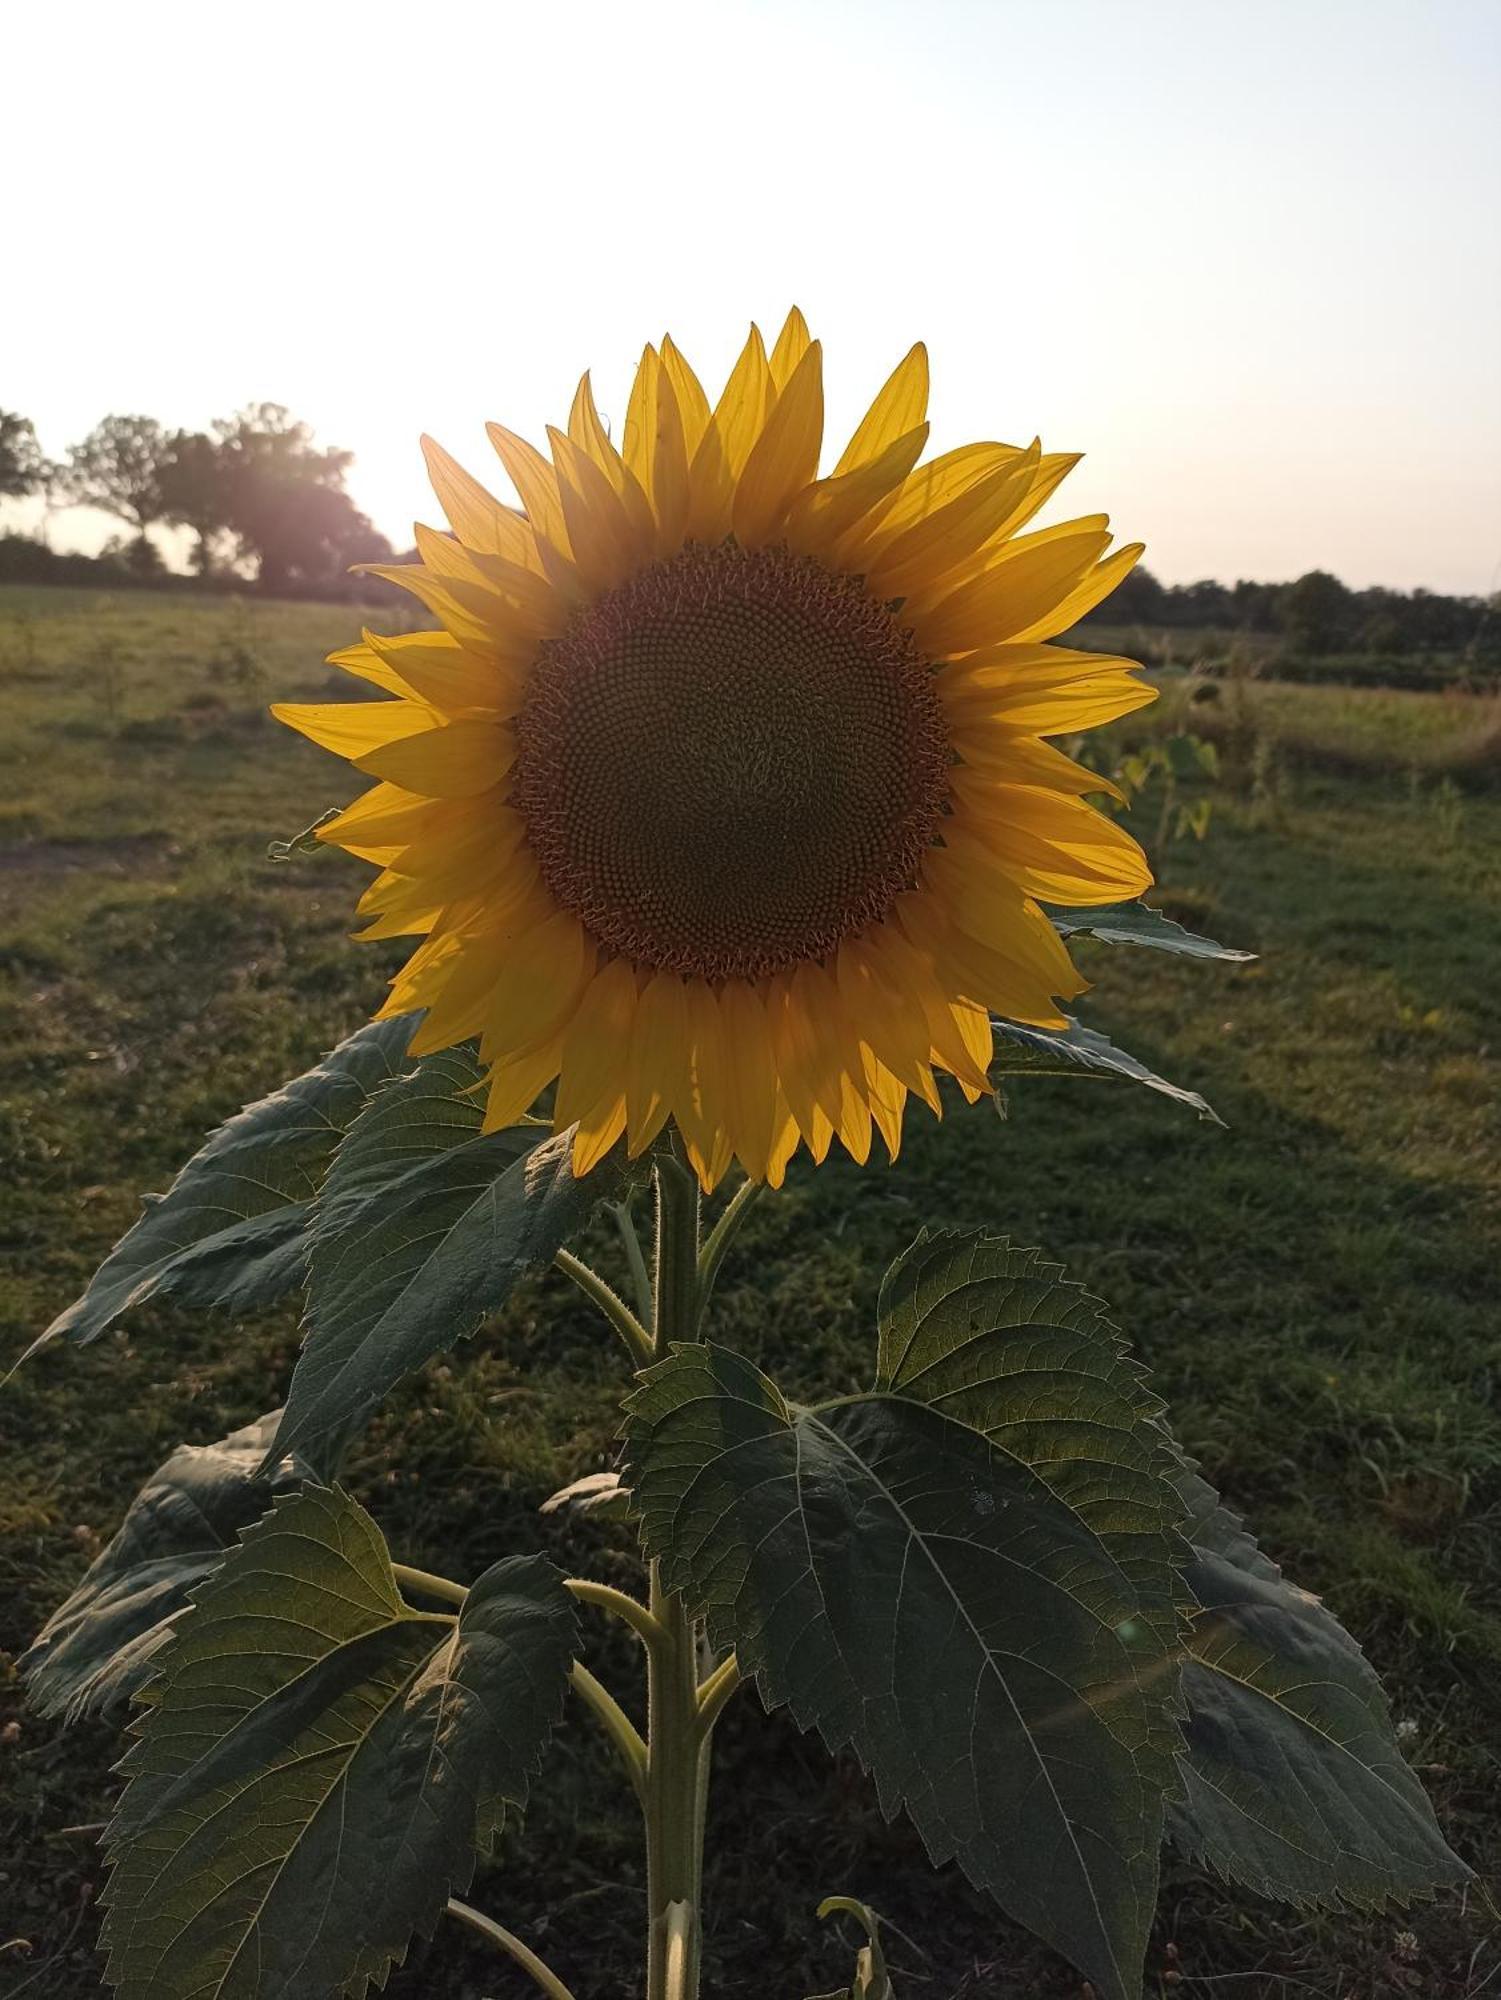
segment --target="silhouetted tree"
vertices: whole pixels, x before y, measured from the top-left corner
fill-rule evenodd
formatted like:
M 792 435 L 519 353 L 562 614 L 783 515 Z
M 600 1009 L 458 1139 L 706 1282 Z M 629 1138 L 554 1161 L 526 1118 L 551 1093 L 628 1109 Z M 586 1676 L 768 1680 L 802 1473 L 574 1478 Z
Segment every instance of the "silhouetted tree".
M 13 412 L 0 410 L 0 497 L 23 497 L 44 489 L 48 479 L 50 469 L 40 450 L 31 421 Z
M 226 500 L 226 517 L 244 553 L 256 559 L 261 586 L 272 592 L 330 584 L 355 562 L 384 559 L 390 547 L 344 492 L 344 478 L 354 454 L 316 445 L 310 426 L 293 418 L 283 406 L 263 403 L 250 406 L 233 419 L 214 426 Z
M 1303 575 L 1284 589 L 1279 609 L 1281 626 L 1292 646 L 1313 656 L 1341 651 L 1348 642 L 1348 625 L 1352 593 L 1331 573 L 1314 570 Z
M 192 558 L 199 573 L 207 577 L 214 572 L 214 541 L 232 528 L 229 468 L 220 441 L 201 432 L 178 431 L 171 437 L 169 452 L 160 469 L 160 488 L 166 520 L 190 528 L 197 538 Z
M 138 531 L 138 560 L 148 563 L 149 527 L 166 516 L 161 483 L 162 470 L 170 450 L 169 434 L 155 419 L 141 415 L 109 415 L 84 440 L 70 448 L 64 487 L 71 501 L 100 508 L 134 525 Z

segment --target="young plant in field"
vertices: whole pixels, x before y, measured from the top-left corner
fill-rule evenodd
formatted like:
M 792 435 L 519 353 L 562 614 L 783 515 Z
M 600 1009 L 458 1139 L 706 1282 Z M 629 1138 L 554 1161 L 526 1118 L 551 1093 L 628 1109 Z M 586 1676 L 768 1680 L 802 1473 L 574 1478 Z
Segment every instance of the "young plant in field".
M 715 1275 L 751 1203 L 806 1151 L 897 1149 L 910 1094 L 940 1112 L 939 1073 L 971 1103 L 1028 1070 L 1123 1076 L 1209 1111 L 1059 1008 L 1082 988 L 1063 940 L 1075 932 L 1199 957 L 1238 958 L 1139 904 L 1150 877 L 1132 839 L 1084 801 L 1098 781 L 1048 743 L 1150 700 L 1130 664 L 1052 644 L 1131 567 L 1098 518 L 1020 535 L 1073 460 L 995 444 L 964 447 L 924 466 L 926 358 L 913 348 L 823 479 L 821 353 L 794 312 L 769 357 L 755 332 L 714 407 L 671 341 L 645 351 L 616 451 L 584 382 L 549 460 L 504 429 L 491 432 L 523 505 L 513 512 L 429 447 L 452 537 L 419 530 L 419 564 L 389 571 L 441 619 L 441 631 L 365 640 L 336 658 L 383 696 L 279 711 L 379 782 L 284 852 L 331 840 L 376 865 L 367 936 L 418 939 L 382 1013 L 309 1072 L 217 1130 L 48 1333 L 87 1342 L 152 1296 L 247 1312 L 305 1285 L 305 1340 L 284 1408 L 166 1462 L 27 1660 L 37 1700 L 73 1714 L 138 1702 L 109 1846 L 108 1973 L 125 2000 L 303 2000 L 366 1992 L 446 1910 L 486 1937 L 553 2000 L 570 2000 L 562 1975 L 465 1896 L 478 1859 L 525 1804 L 568 1700 L 607 1736 L 644 1820 L 648 2000 L 695 2000 L 704 1945 L 701 1887 L 715 1724 L 746 1686 L 873 1772 L 882 1803 L 1077 1966 L 1103 2000 L 1138 2000 L 1163 1838 L 1272 1895 L 1374 1904 L 1460 1880 L 1355 1642 L 1274 1567 L 1185 1458 L 1102 1304 L 1038 1254 L 985 1231 L 923 1233 L 884 1278 L 865 1387 L 804 1405 L 712 1335 Z M 554 1262 L 588 1295 L 622 1350 L 620 1465 L 555 1495 L 554 1508 L 624 1507 L 639 1530 L 642 1582 L 634 1594 L 520 1551 L 463 1580 L 405 1566 L 339 1480 L 340 1455 L 398 1381 L 474 1332 L 527 1272 Z M 643 1731 L 586 1664 L 588 1619 L 619 1618 L 641 1647 Z M 601 1202 L 621 1223 L 621 1289 L 569 1247 Z M 891 2000 L 878 1919 L 840 1896 L 867 1935 L 848 1993 Z M 631 1216 L 649 1182 L 656 1224 L 644 1247 Z

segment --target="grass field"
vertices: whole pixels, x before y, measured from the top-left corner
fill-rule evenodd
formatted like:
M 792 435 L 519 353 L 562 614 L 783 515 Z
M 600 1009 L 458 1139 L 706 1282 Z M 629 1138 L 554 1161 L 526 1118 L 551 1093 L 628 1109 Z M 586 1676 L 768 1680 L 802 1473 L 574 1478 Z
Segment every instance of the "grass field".
M 1501 1926 L 1486 1887 L 1501 1871 L 1501 1040 L 1501 796 L 1486 758 L 1458 754 L 1495 728 L 1494 710 L 1455 698 L 1256 687 L 1234 730 L 1176 686 L 1162 726 L 1205 728 L 1227 747 L 1207 838 L 1168 851 L 1162 899 L 1177 915 L 1262 956 L 1235 969 L 1086 946 L 1090 1020 L 1217 1106 L 1225 1131 L 1129 1087 L 1039 1080 L 1015 1086 L 1007 1122 L 982 1105 L 936 1127 L 919 1111 L 895 1167 L 802 1169 L 749 1222 L 720 1286 L 716 1333 L 765 1362 L 792 1393 L 866 1380 L 879 1273 L 924 1222 L 981 1223 L 1046 1246 L 1109 1301 L 1172 1404 L 1179 1433 L 1275 1556 L 1355 1629 L 1388 1682 L 1407 1749 L 1480 1886 L 1408 1913 L 1311 1917 L 1220 1888 L 1169 1858 L 1146 1992 L 1198 2000 L 1472 2000 L 1501 1993 Z M 332 855 L 278 865 L 265 850 L 350 794 L 343 766 L 265 719 L 267 699 L 325 692 L 321 654 L 353 634 L 344 609 L 0 591 L 0 1367 L 59 1309 L 209 1125 L 304 1066 L 367 1015 L 395 956 L 346 938 L 358 867 Z M 208 1441 L 280 1401 L 297 1345 L 290 1311 L 244 1325 L 145 1309 L 125 1339 L 37 1357 L 0 1395 L 0 1994 L 66 2000 L 98 1991 L 95 1824 L 109 1810 L 116 1733 L 42 1725 L 25 1711 L 11 1662 L 177 1440 Z M 825 1892 L 860 1894 L 890 1915 L 901 2000 L 1077 2000 L 1079 1984 L 946 1869 L 934 1879 L 907 1829 L 884 1826 L 865 1779 L 742 1698 L 722 1732 L 709 1885 L 708 1993 L 787 2000 L 848 1978 L 849 1953 L 812 1912 Z M 557 1483 L 607 1463 L 618 1377 L 610 1339 L 559 1277 L 537 1279 L 474 1342 L 397 1395 L 354 1457 L 350 1481 L 406 1560 L 465 1577 L 508 1550 L 561 1544 L 536 1505 Z M 579 1730 L 555 1754 L 524 1839 L 478 1881 L 473 1898 L 546 1951 L 584 2000 L 630 1993 L 643 1909 L 637 1831 L 603 1761 Z M 446 1929 L 389 1982 L 397 2000 L 522 1996 L 520 1976 Z M 630 1559 L 617 1530 L 592 1527 L 566 1559 L 624 1581 Z M 601 1634 L 599 1670 L 624 1692 L 629 1656 Z

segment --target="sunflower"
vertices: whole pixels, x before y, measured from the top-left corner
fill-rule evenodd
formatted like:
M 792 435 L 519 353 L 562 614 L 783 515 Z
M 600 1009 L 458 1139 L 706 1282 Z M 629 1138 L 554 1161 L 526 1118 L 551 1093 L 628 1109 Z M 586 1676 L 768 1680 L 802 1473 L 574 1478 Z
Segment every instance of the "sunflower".
M 1112 553 L 1105 515 L 1021 533 L 1077 459 L 998 443 L 969 444 L 926 462 L 927 354 L 915 345 L 878 394 L 831 473 L 821 478 L 822 350 L 795 309 L 770 354 L 754 328 L 715 405 L 671 339 L 643 352 L 617 449 L 583 377 L 564 433 L 549 429 L 550 458 L 498 424 L 489 434 L 522 505 L 503 506 L 429 439 L 423 449 L 452 534 L 417 528 L 418 563 L 374 570 L 417 596 L 442 628 L 387 638 L 370 632 L 331 661 L 384 691 L 377 701 L 278 706 L 277 716 L 379 781 L 320 833 L 381 870 L 359 905 L 370 938 L 419 938 L 381 1014 L 422 1010 L 414 1054 L 477 1038 L 488 1078 L 487 1129 L 513 1123 L 555 1079 L 554 1122 L 576 1128 L 574 1167 L 585 1173 L 622 1137 L 637 1155 L 673 1120 L 706 1191 L 737 1157 L 748 1176 L 778 1184 L 800 1142 L 821 1162 L 835 1137 L 862 1162 L 877 1130 L 894 1157 L 909 1094 L 941 1111 L 935 1072 L 950 1072 L 971 1102 L 988 1088 L 992 1014 L 1051 1026 L 1082 983 L 1040 903 L 1095 905 L 1138 895 L 1151 879 L 1139 847 L 1084 796 L 1109 786 L 1045 740 L 1103 723 L 1152 699 L 1129 661 L 1049 644 L 1104 598 L 1140 556 L 1139 544 Z

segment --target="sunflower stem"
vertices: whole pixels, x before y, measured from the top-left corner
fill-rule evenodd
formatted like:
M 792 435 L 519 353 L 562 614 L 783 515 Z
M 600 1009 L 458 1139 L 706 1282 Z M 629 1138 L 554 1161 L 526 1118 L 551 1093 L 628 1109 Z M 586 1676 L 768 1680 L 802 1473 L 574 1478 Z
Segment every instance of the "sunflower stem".
M 700 1325 L 718 1274 L 719 1268 L 745 1217 L 767 1184 L 747 1178 L 734 1193 L 710 1230 L 699 1257 L 699 1321 Z
M 637 1371 L 653 1359 L 653 1345 L 650 1335 L 626 1303 L 592 1267 L 566 1249 L 558 1249 L 553 1262 L 602 1312 L 620 1336 Z
M 649 1922 L 647 2000 L 698 2000 L 701 1953 L 701 1886 L 710 1740 L 700 1721 L 697 1633 L 681 1596 L 665 1588 L 657 1563 L 650 1573 L 650 1609 L 663 1635 L 648 1651 L 648 1754 L 645 1814 L 647 1846 Z M 656 1356 L 664 1359 L 674 1344 L 695 1339 L 700 1311 L 699 1246 L 699 1192 L 696 1179 L 681 1158 L 663 1153 L 656 1166 L 657 1221 L 654 1344 Z
M 609 1204 L 624 1246 L 631 1273 L 637 1312 L 644 1327 L 652 1322 L 653 1298 L 651 1277 L 631 1210 L 630 1201 L 629 1197 L 617 1203 Z
M 551 1969 L 515 1935 L 482 1913 L 457 1899 L 450 1898 L 446 1907 L 449 1914 L 467 1925 L 513 1959 L 551 2000 L 574 2000 L 571 1991 Z

